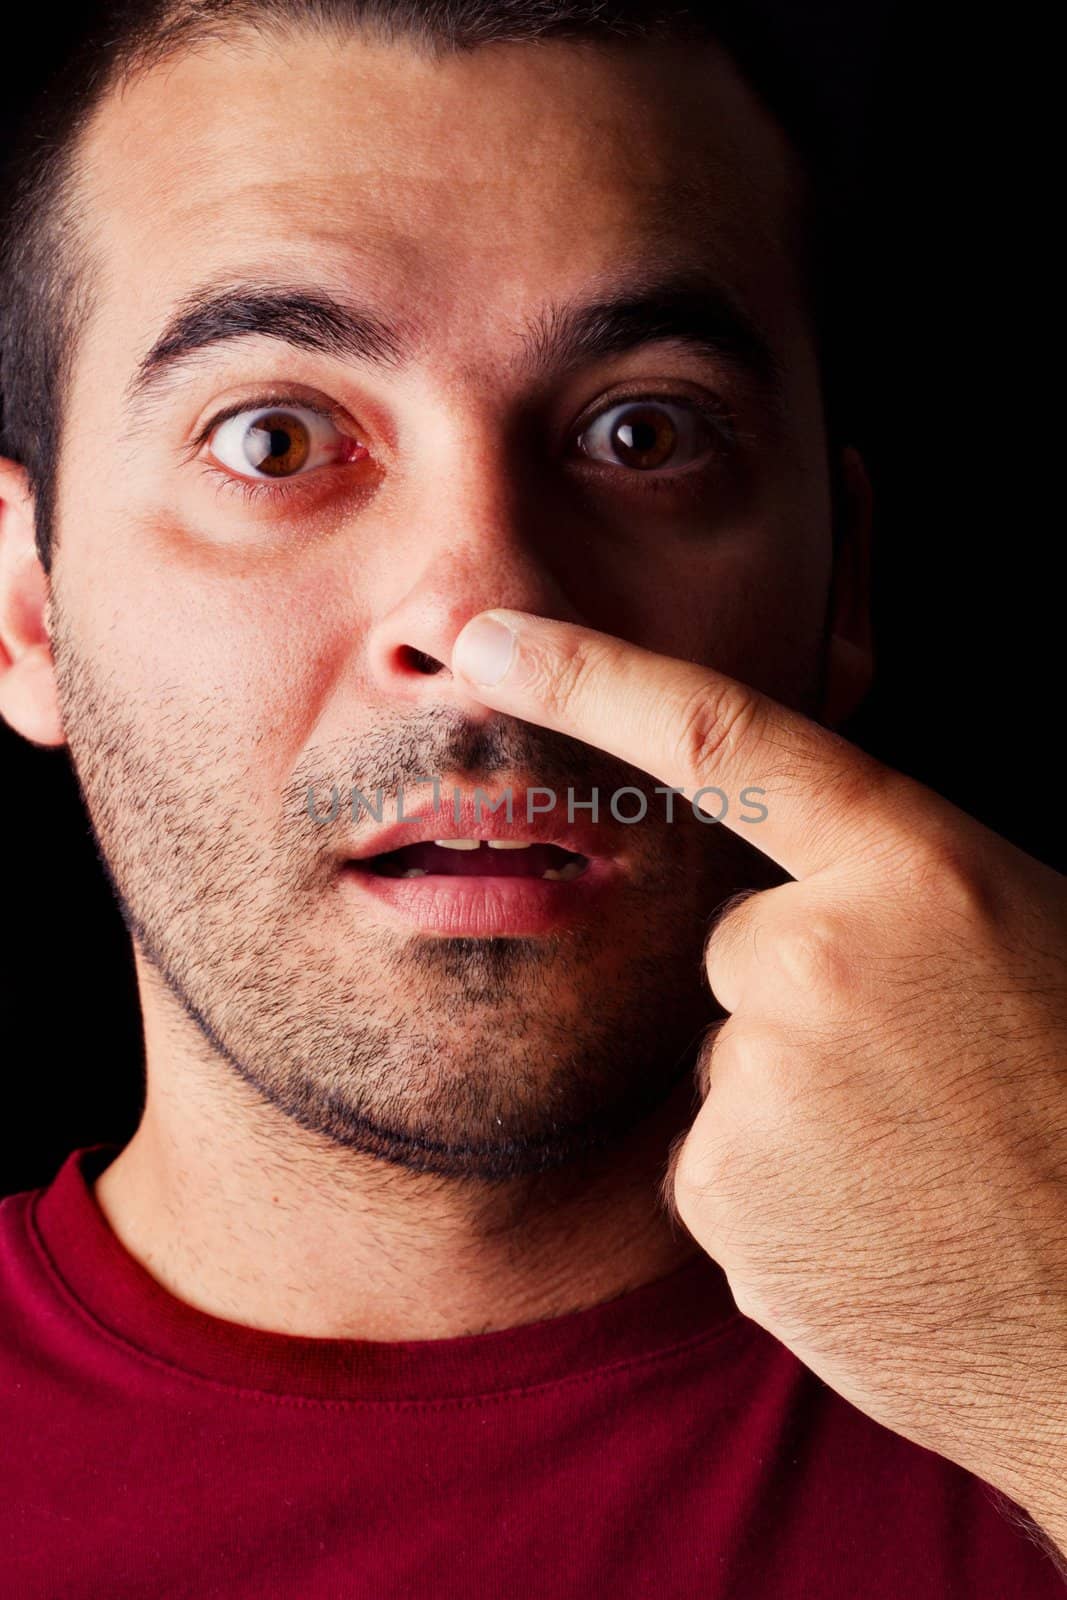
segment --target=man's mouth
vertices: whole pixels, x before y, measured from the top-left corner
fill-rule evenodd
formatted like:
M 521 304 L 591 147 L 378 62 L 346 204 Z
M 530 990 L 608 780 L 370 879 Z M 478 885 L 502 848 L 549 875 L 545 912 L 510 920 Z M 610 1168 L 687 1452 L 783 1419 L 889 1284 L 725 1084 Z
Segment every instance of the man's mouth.
M 567 882 L 582 877 L 589 865 L 589 857 L 557 845 L 533 841 L 507 840 L 448 839 L 441 841 L 424 841 L 363 858 L 350 865 L 380 877 L 411 878 L 431 876 L 471 876 L 505 878 L 525 877 Z

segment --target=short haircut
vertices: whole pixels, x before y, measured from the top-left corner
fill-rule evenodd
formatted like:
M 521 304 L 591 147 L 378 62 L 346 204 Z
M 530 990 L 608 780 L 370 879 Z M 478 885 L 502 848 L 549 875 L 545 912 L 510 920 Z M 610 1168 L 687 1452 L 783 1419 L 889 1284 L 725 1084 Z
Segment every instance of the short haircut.
M 33 101 L 13 148 L 0 243 L 0 452 L 23 466 L 35 501 L 35 541 L 42 567 L 50 575 L 56 547 L 56 483 L 66 401 L 80 333 L 94 309 L 94 263 L 83 225 L 80 157 L 82 136 L 104 98 L 172 58 L 251 28 L 267 36 L 307 30 L 331 37 L 365 31 L 373 37 L 411 42 L 437 58 L 494 43 L 518 43 L 550 38 L 639 43 L 676 39 L 718 42 L 786 136 L 799 172 L 790 234 L 815 336 L 831 469 L 844 435 L 849 380 L 845 372 L 848 274 L 842 268 L 854 174 L 838 130 L 765 24 L 758 24 L 745 0 L 703 0 L 696 11 L 673 0 L 109 0 L 86 35 Z

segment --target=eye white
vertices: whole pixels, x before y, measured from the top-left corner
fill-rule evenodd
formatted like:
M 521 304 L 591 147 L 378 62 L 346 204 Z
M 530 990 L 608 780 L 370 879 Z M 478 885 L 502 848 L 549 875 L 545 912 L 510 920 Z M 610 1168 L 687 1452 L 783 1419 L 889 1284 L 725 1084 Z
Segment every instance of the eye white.
M 332 459 L 331 447 L 335 449 L 339 435 L 336 426 L 326 417 L 307 407 L 284 404 L 250 408 L 226 419 L 214 430 L 211 441 L 212 452 L 221 464 L 237 474 L 256 476 L 265 481 L 280 481 L 297 476 Z M 261 419 L 276 416 L 280 422 L 292 417 L 302 424 L 308 435 L 308 455 L 298 468 L 289 472 L 259 471 L 260 463 L 272 454 L 272 439 L 269 430 L 254 425 Z
M 714 422 L 694 404 L 655 398 L 632 398 L 620 402 L 601 412 L 581 434 L 583 453 L 595 459 L 634 473 L 666 473 L 687 467 L 715 446 Z M 637 413 L 647 409 L 670 414 L 675 436 L 674 448 L 663 465 L 643 467 L 628 462 L 618 453 L 617 444 L 633 447 L 633 441 L 626 436 L 631 425 L 625 414 L 632 411 L 637 422 Z

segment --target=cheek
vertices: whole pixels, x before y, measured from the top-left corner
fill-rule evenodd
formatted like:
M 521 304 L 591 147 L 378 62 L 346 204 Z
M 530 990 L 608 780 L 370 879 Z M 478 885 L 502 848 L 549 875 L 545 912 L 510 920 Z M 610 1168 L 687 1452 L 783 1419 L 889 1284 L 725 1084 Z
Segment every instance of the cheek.
M 360 698 L 360 650 L 370 622 L 358 612 L 346 574 L 311 569 L 296 561 L 272 564 L 233 552 L 190 555 L 188 539 L 172 521 L 158 519 L 125 543 L 129 556 L 114 569 L 122 574 L 114 583 L 86 585 L 86 635 L 96 640 L 97 659 L 140 709 L 138 719 L 146 729 L 170 724 L 176 737 L 212 749 L 226 775 L 258 784 L 265 805 L 270 784 L 280 791 L 342 681 L 349 696 Z
M 820 658 L 830 576 L 828 541 L 786 527 L 751 524 L 728 531 L 703 546 L 665 556 L 646 577 L 635 639 L 649 649 L 712 666 L 783 701 L 795 704 L 799 686 L 809 681 Z

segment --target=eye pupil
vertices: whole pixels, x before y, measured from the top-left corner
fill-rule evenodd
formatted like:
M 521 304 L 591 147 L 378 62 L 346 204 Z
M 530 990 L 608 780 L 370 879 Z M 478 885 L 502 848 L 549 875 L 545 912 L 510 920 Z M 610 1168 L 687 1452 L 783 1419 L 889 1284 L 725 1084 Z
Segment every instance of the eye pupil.
M 648 405 L 630 407 L 625 414 L 625 420 L 616 424 L 612 431 L 613 445 L 624 464 L 641 468 L 653 468 L 661 466 L 673 454 L 677 440 L 676 430 L 662 408 Z
M 249 464 L 274 476 L 284 476 L 296 471 L 305 464 L 310 452 L 310 436 L 303 424 L 291 414 L 283 412 L 271 412 L 260 417 L 251 423 L 244 436 L 243 449 Z

